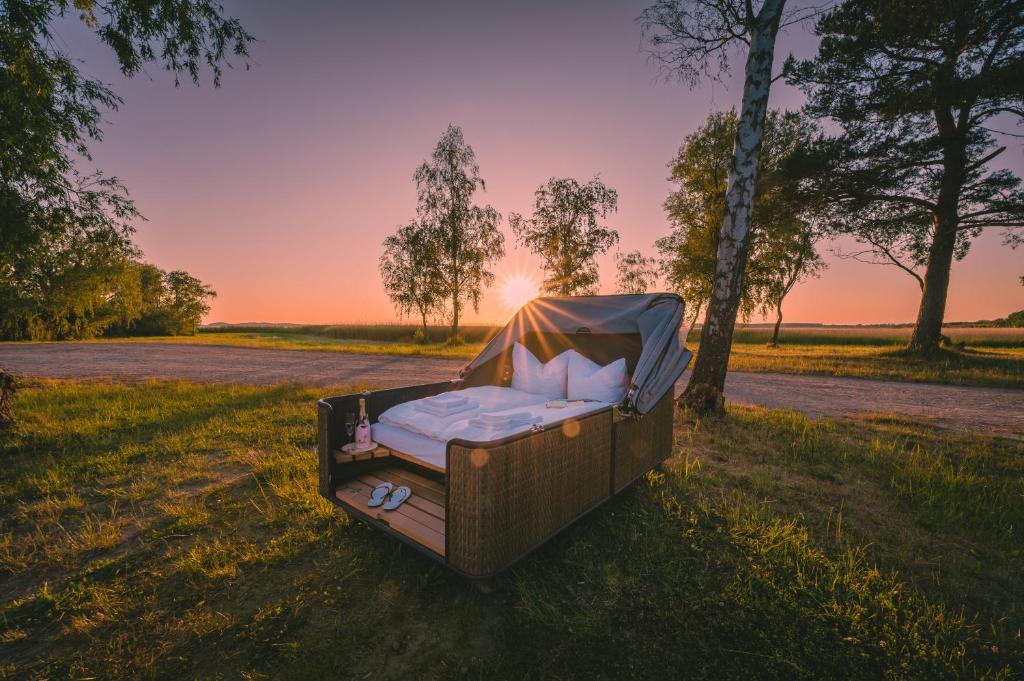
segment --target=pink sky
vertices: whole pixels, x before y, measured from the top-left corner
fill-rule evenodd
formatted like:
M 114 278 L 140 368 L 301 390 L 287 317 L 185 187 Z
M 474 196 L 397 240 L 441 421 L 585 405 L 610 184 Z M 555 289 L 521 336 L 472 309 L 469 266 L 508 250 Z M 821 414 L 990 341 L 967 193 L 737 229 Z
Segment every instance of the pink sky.
M 377 264 L 383 238 L 415 215 L 414 168 L 426 157 L 449 122 L 459 124 L 475 150 L 489 191 L 477 198 L 502 212 L 529 212 L 535 187 L 551 176 L 591 177 L 596 174 L 619 192 L 619 212 L 607 220 L 621 235 L 620 249 L 654 253 L 653 241 L 669 231 L 661 204 L 671 190 L 666 167 L 685 135 L 699 126 L 710 111 L 739 105 L 737 79 L 691 91 L 678 82 L 665 82 L 641 51 L 640 31 L 634 20 L 646 2 L 579 2 L 562 3 L 308 3 L 230 2 L 225 5 L 258 37 L 252 69 L 227 71 L 219 91 L 210 85 L 173 87 L 172 78 L 155 66 L 129 82 L 116 73 L 111 56 L 69 20 L 60 35 L 85 62 L 85 71 L 112 84 L 125 101 L 120 111 L 108 114 L 105 140 L 93 147 L 97 165 L 125 182 L 148 221 L 139 225 L 136 239 L 150 261 L 166 269 L 186 268 L 219 292 L 207 321 L 372 322 L 397 319 L 378 278 Z M 821 278 L 799 285 L 786 301 L 786 321 L 838 323 L 906 322 L 915 318 L 920 291 L 906 273 L 829 257 L 830 267 Z M 994 318 L 1024 307 L 1024 251 L 1004 248 L 1000 232 L 979 237 L 967 258 L 953 267 L 947 320 Z M 508 257 L 494 268 L 497 275 L 537 271 L 537 259 L 514 245 L 506 228 Z M 776 66 L 789 51 L 809 55 L 814 40 L 799 28 L 781 37 Z M 472 320 L 504 320 L 510 313 L 493 288 Z M 1006 138 L 1005 165 L 1024 173 L 1021 139 Z M 797 108 L 803 100 L 798 93 L 778 83 L 771 106 Z M 602 292 L 615 289 L 612 254 L 599 259 Z

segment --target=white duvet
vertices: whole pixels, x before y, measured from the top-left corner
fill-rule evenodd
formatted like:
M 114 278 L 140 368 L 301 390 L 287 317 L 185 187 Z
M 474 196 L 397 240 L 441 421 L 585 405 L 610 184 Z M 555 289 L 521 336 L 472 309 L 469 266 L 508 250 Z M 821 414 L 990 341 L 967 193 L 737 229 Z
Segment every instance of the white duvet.
M 473 419 L 482 414 L 520 408 L 538 404 L 542 405 L 549 399 L 543 395 L 532 394 L 509 388 L 494 386 L 480 386 L 458 391 L 461 395 L 475 403 L 474 408 L 450 416 L 436 416 L 420 409 L 417 400 L 396 405 L 379 416 L 379 422 L 400 427 L 436 440 L 446 441 L 453 438 L 447 434 L 459 422 Z
M 608 403 L 593 401 L 561 408 L 547 407 L 548 397 L 499 386 L 484 386 L 465 389 L 457 392 L 476 402 L 475 408 L 451 416 L 439 417 L 427 413 L 418 408 L 417 401 L 399 404 L 380 415 L 379 422 L 400 428 L 442 442 L 458 438 L 474 441 L 491 441 L 529 430 L 534 425 L 545 425 L 568 418 L 580 416 L 607 407 Z

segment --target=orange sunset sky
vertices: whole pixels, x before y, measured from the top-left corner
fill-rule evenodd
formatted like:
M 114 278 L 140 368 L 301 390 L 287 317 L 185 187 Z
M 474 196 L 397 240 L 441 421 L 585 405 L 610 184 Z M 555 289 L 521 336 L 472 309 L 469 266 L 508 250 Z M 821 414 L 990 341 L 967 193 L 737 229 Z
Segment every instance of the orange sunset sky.
M 148 221 L 139 224 L 136 239 L 150 261 L 166 269 L 185 268 L 219 291 L 206 322 L 377 322 L 397 319 L 378 278 L 377 264 L 383 238 L 415 214 L 414 168 L 426 157 L 449 122 L 459 124 L 475 150 L 488 190 L 477 198 L 502 212 L 529 212 L 535 188 L 552 175 L 587 179 L 596 174 L 619 192 L 619 212 L 607 220 L 621 235 L 620 249 L 654 254 L 653 241 L 669 231 L 662 205 L 671 188 L 666 167 L 681 142 L 713 110 L 739 105 L 738 78 L 693 89 L 662 78 L 645 56 L 635 18 L 647 2 L 580 2 L 309 3 L 225 2 L 256 38 L 252 68 L 228 70 L 218 91 L 206 77 L 199 89 L 186 84 L 176 89 L 170 77 L 155 66 L 129 82 L 118 74 L 110 54 L 73 20 L 60 28 L 60 36 L 85 62 L 85 72 L 109 82 L 125 101 L 120 110 L 109 114 L 104 141 L 93 146 L 96 165 L 123 180 Z M 837 323 L 909 322 L 916 316 L 919 293 L 916 282 L 898 270 L 829 257 L 830 268 L 818 279 L 799 285 L 786 301 L 786 321 Z M 1002 234 L 995 229 L 977 240 L 967 258 L 954 266 L 946 320 L 992 319 L 1024 307 L 1024 251 L 1002 246 Z M 514 245 L 505 223 L 508 256 L 493 269 L 501 280 L 520 273 L 539 278 L 536 258 Z M 780 37 L 776 68 L 788 53 L 813 55 L 814 39 L 804 28 L 793 28 Z M 511 313 L 494 288 L 468 321 L 502 321 Z M 1024 173 L 1021 138 L 1004 137 L 1003 165 Z M 799 93 L 777 82 L 770 105 L 796 109 L 803 101 Z M 612 253 L 599 260 L 603 293 L 615 290 Z M 823 243 L 822 251 L 852 248 L 852 243 Z

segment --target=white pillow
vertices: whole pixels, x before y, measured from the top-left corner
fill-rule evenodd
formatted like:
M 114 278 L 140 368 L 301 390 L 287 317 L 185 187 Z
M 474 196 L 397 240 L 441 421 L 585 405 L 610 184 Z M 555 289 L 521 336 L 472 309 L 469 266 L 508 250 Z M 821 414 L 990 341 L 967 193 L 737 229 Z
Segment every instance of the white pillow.
M 609 403 L 618 403 L 625 395 L 627 388 L 627 366 L 624 358 L 618 359 L 603 367 L 575 352 L 569 361 L 567 387 L 567 398 L 571 400 L 586 399 Z
M 514 346 L 512 355 L 513 363 L 513 374 L 511 384 L 512 389 L 544 396 L 550 399 L 566 399 L 568 366 L 571 356 L 578 354 L 573 350 L 568 350 L 560 354 L 545 364 L 540 362 L 527 348 L 517 342 Z

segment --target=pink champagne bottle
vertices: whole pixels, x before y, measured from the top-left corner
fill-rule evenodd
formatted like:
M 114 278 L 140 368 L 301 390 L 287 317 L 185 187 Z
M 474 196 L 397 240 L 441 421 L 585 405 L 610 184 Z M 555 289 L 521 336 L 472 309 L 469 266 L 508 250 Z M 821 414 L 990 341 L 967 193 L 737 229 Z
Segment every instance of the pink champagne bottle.
M 366 410 L 365 401 L 364 397 L 359 399 L 359 420 L 355 430 L 355 444 L 357 449 L 365 449 L 370 447 L 371 443 L 371 434 L 370 425 Z

